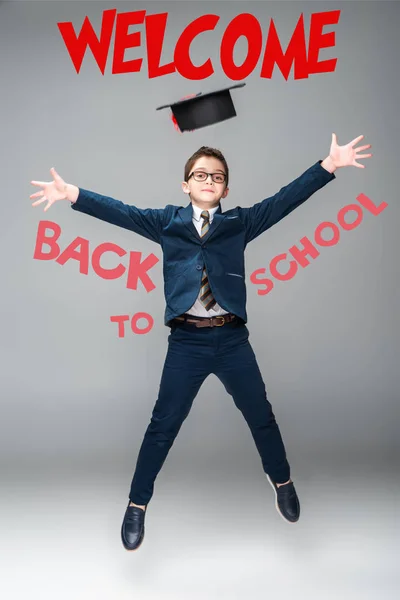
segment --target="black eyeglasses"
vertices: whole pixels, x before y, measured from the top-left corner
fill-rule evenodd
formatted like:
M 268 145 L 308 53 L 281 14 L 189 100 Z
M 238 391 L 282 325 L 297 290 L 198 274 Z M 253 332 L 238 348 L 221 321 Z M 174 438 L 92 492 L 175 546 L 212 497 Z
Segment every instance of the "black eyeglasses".
M 195 181 L 201 182 L 206 181 L 209 175 L 211 175 L 212 181 L 216 183 L 224 183 L 226 179 L 226 175 L 223 173 L 207 173 L 203 171 L 195 171 L 197 172 L 193 172 L 189 175 L 188 180 L 192 177 L 196 180 Z

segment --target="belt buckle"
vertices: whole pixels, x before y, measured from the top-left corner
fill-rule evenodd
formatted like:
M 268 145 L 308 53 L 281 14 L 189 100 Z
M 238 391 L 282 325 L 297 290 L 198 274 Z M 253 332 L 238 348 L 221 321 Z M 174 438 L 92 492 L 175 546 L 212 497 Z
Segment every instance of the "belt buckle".
M 220 315 L 214 318 L 218 319 L 222 319 L 222 323 L 220 324 L 216 323 L 215 327 L 216 326 L 223 326 L 225 324 L 225 320 L 224 316 Z

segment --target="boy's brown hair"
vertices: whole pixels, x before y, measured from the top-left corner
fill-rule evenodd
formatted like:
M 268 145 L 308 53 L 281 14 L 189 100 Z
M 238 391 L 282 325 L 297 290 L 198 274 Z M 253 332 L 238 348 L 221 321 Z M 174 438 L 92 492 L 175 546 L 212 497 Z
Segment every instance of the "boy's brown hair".
M 184 181 L 188 181 L 189 175 L 196 161 L 200 158 L 204 156 L 210 156 L 216 158 L 221 161 L 224 167 L 226 175 L 225 187 L 229 186 L 228 185 L 229 177 L 229 169 L 226 161 L 221 151 L 215 148 L 204 146 L 202 146 L 188 159 L 185 165 L 184 172 Z

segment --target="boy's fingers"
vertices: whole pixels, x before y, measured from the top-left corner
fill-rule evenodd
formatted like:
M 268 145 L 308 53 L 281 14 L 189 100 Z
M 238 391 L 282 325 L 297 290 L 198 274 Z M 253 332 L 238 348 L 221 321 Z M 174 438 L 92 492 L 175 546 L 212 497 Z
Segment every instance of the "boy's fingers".
M 62 179 L 61 177 L 57 172 L 54 167 L 50 169 L 51 172 L 55 180 L 61 181 Z

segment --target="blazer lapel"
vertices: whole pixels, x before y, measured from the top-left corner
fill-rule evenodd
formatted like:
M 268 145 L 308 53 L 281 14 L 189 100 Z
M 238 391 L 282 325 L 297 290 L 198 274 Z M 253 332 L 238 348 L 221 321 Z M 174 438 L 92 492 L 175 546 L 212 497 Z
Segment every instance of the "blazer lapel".
M 179 214 L 183 222 L 190 232 L 196 239 L 199 243 L 203 243 L 209 239 L 213 234 L 221 223 L 224 220 L 225 216 L 222 212 L 220 203 L 218 206 L 218 209 L 214 213 L 212 222 L 207 233 L 202 237 L 198 233 L 196 228 L 192 221 L 193 215 L 193 208 L 191 203 L 187 206 L 179 210 Z
M 201 239 L 194 224 L 192 220 L 193 210 L 191 202 L 189 205 L 184 208 L 180 208 L 178 212 L 184 224 L 195 239 L 199 244 Z

